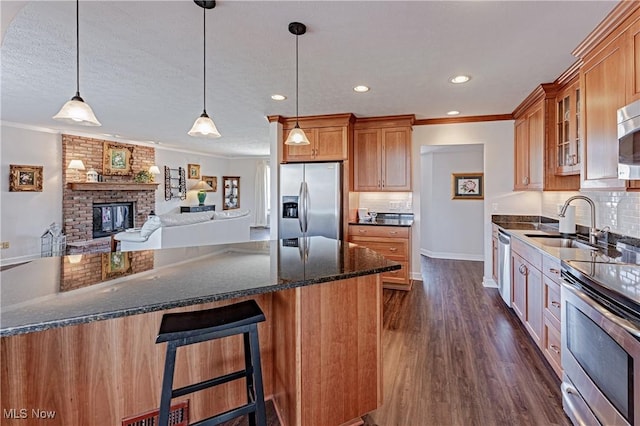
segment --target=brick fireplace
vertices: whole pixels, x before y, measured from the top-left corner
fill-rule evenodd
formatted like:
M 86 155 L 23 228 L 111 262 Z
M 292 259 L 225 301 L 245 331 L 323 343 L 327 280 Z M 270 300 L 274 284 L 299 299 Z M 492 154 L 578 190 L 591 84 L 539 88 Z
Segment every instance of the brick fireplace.
M 155 150 L 150 147 L 118 143 L 118 145 L 132 148 L 131 175 L 122 176 L 114 175 L 105 175 L 103 168 L 103 149 L 105 140 L 62 134 L 63 192 L 63 225 L 68 243 L 89 242 L 93 240 L 93 208 L 95 204 L 132 203 L 133 207 L 133 226 L 138 227 L 142 225 L 150 213 L 155 210 L 155 187 L 147 189 L 123 190 L 115 184 L 132 183 L 135 174 L 143 170 L 148 170 L 150 166 L 155 164 Z M 87 170 L 93 169 L 103 176 L 103 182 L 98 190 L 83 190 L 73 189 L 71 184 L 73 176 L 66 168 L 72 158 L 82 160 Z M 85 173 L 81 172 L 81 181 L 85 182 Z M 108 184 L 114 184 L 112 191 Z

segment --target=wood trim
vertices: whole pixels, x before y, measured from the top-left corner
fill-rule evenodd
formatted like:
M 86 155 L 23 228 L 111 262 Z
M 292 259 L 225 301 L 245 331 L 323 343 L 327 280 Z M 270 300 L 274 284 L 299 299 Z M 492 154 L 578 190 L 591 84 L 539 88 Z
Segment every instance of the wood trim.
M 355 121 L 354 128 L 359 129 L 393 127 L 411 127 L 415 121 L 415 114 L 409 114 L 407 115 L 384 116 L 370 117 L 358 117 Z
M 447 117 L 423 119 L 416 119 L 413 126 L 424 125 L 447 124 L 469 123 L 514 120 L 513 114 L 509 113 L 507 114 L 479 115 L 475 116 L 455 117 Z
M 632 14 L 640 8 L 640 2 L 631 0 L 622 0 L 586 38 L 572 51 L 572 55 L 579 58 L 583 58 L 591 53 L 594 48 L 611 34 Z M 623 28 L 620 32 L 624 32 Z
M 311 128 L 341 126 L 347 126 L 353 123 L 357 118 L 351 113 L 341 113 L 339 114 L 318 115 L 308 116 L 302 116 L 297 118 L 301 128 Z M 272 116 L 267 116 L 268 122 L 280 122 L 286 130 L 294 127 L 297 117 L 286 117 L 278 115 L 274 115 Z
M 575 62 L 556 79 L 554 83 L 561 87 L 573 82 L 573 80 L 579 77 L 579 72 L 584 60 L 580 59 Z
M 558 91 L 558 86 L 554 83 L 543 83 L 534 89 L 528 97 L 524 99 L 520 105 L 513 111 L 513 118 L 516 119 L 520 117 L 531 107 L 542 100 L 545 99 L 555 98 Z
M 66 184 L 69 189 L 77 191 L 155 191 L 160 183 L 138 183 L 116 182 L 118 183 L 110 182 L 74 182 Z

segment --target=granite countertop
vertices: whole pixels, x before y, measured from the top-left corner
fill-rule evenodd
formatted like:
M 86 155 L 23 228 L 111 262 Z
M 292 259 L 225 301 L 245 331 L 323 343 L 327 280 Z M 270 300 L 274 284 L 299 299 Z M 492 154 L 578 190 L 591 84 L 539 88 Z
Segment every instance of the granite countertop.
M 308 237 L 283 240 L 260 241 L 214 246 L 205 246 L 133 252 L 96 253 L 71 256 L 42 258 L 15 265 L 4 266 L 0 273 L 0 336 L 9 336 L 101 320 L 282 290 L 400 269 L 400 264 L 386 259 L 372 250 L 350 243 L 319 237 Z
M 353 220 L 348 223 L 351 225 L 360 225 L 383 226 L 393 226 L 410 227 L 413 225 L 414 217 L 412 213 L 378 213 L 376 220 L 368 219 L 370 220 Z

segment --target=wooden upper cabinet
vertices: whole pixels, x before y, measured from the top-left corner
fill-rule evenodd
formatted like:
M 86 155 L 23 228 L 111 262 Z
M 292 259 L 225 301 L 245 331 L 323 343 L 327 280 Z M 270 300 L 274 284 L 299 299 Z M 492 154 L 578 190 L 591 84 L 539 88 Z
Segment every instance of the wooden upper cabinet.
M 382 169 L 380 166 L 382 162 L 382 134 L 380 129 L 367 129 L 363 130 L 354 130 L 354 147 L 353 151 L 354 163 L 354 191 L 377 191 L 381 190 L 382 184 Z
M 382 129 L 382 189 L 385 191 L 411 191 L 411 183 L 411 128 L 392 128 L 390 129 Z
M 626 102 L 627 104 L 640 99 L 640 19 L 634 22 L 626 32 L 626 38 L 625 42 L 626 46 L 626 56 L 627 64 L 626 68 L 628 72 L 627 77 L 627 89 Z
M 369 118 L 357 120 L 355 125 L 353 149 L 353 191 L 411 191 L 411 168 L 412 130 L 413 116 L 398 116 L 400 117 Z
M 270 121 L 280 121 L 283 125 L 282 162 L 344 161 L 348 159 L 348 150 L 353 131 L 352 125 L 355 118 L 352 113 L 320 116 L 299 117 L 298 121 L 310 142 L 310 145 L 288 145 L 284 144 L 289 133 L 294 127 L 296 122 L 296 118 L 286 118 L 278 116 L 272 116 L 268 117 Z
M 578 77 L 575 77 L 572 81 L 563 87 L 556 97 L 556 131 L 555 138 L 556 144 L 555 149 L 551 154 L 550 158 L 555 168 L 555 174 L 560 175 L 577 175 L 580 173 L 581 151 L 580 123 L 581 121 L 580 98 L 580 87 Z
M 515 128 L 514 189 L 518 190 L 539 190 L 543 188 L 544 174 L 545 117 L 544 110 L 544 101 L 540 100 L 526 110 L 521 118 L 516 119 Z
M 624 37 L 619 37 L 591 57 L 587 57 L 581 70 L 581 91 L 583 99 L 583 152 L 581 178 L 581 189 L 626 189 L 625 181 L 617 179 L 618 149 L 617 126 L 617 110 L 626 104 L 625 69 L 625 56 L 623 48 Z

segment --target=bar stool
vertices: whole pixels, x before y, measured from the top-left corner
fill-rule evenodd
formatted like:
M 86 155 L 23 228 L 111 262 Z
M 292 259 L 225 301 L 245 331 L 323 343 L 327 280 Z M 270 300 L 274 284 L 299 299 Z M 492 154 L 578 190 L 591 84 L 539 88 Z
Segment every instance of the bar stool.
M 167 314 L 163 316 L 156 343 L 168 342 L 163 379 L 159 416 L 159 426 L 168 426 L 171 399 L 242 378 L 246 378 L 247 404 L 200 421 L 196 425 L 217 425 L 237 417 L 248 414 L 250 426 L 256 426 L 256 417 L 259 426 L 266 426 L 266 416 L 261 368 L 257 323 L 265 321 L 264 313 L 253 299 L 226 306 L 206 310 Z M 173 390 L 173 380 L 176 356 L 176 351 L 178 347 L 230 336 L 244 334 L 244 347 L 245 369 L 179 388 Z

